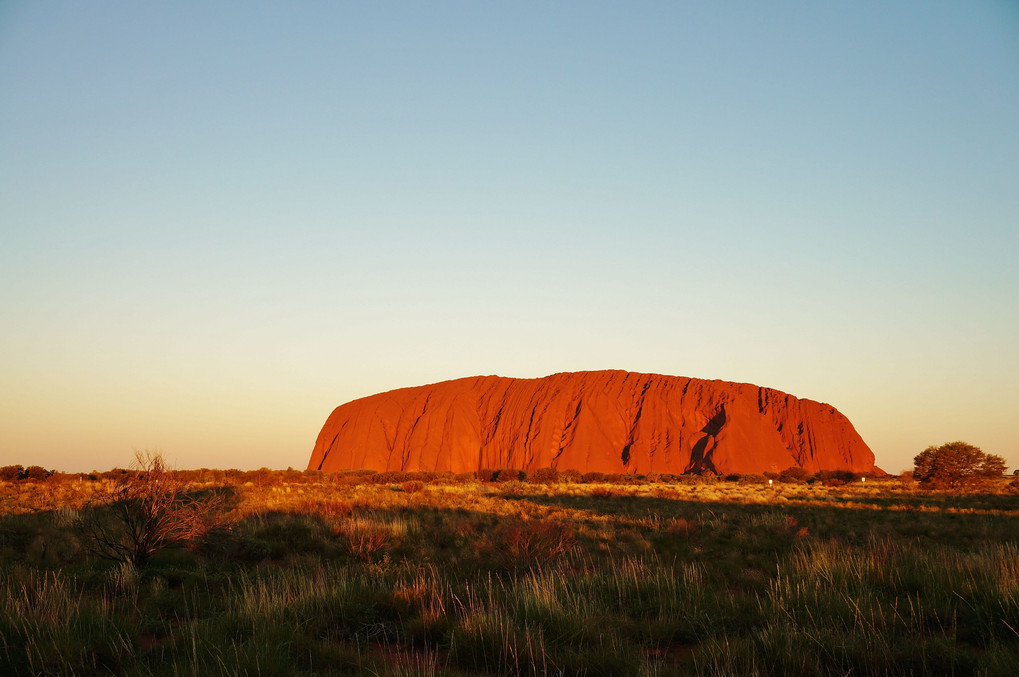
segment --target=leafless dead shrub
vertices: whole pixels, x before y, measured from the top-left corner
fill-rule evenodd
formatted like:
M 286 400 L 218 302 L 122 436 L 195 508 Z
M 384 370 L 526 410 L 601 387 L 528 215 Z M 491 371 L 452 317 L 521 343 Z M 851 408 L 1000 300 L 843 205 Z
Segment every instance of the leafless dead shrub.
M 129 561 L 140 567 L 156 551 L 198 538 L 213 527 L 225 499 L 222 493 L 189 491 L 188 483 L 167 466 L 159 452 L 137 452 L 132 470 L 117 475 L 96 487 L 76 523 L 86 549 L 96 556 L 115 561 Z
M 425 486 L 424 482 L 417 480 L 412 480 L 404 482 L 401 486 L 404 492 L 409 493 L 414 493 L 419 492 L 423 490 Z

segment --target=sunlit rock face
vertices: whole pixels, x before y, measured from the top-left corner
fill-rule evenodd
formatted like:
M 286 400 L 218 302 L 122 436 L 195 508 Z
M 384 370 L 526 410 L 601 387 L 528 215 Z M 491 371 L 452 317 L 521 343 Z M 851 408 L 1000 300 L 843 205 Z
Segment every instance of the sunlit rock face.
M 352 401 L 334 409 L 320 432 L 308 468 L 329 471 L 352 469 L 468 472 L 486 468 L 536 469 L 549 467 L 592 472 L 644 474 L 698 472 L 739 473 L 779 471 L 796 465 L 810 471 L 827 470 L 874 471 L 874 455 L 845 416 L 829 405 L 749 384 L 620 371 L 560 373 L 535 380 L 481 376 L 395 390 Z

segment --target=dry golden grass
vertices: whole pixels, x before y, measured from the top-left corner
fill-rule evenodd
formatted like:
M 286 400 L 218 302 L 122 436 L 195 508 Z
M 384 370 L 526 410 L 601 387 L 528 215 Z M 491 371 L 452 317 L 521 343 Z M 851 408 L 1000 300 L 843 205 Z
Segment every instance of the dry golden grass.
M 451 475 L 346 473 L 340 474 L 264 471 L 186 471 L 191 490 L 226 494 L 220 530 L 139 567 L 96 561 L 82 546 L 72 525 L 110 477 L 53 476 L 49 480 L 0 483 L 0 674 L 381 674 L 474 675 L 511 674 L 1007 674 L 1019 660 L 1019 557 L 1015 528 L 1019 498 L 1007 480 L 969 493 L 934 492 L 891 478 L 839 485 L 677 478 L 673 481 L 576 482 L 485 482 Z
M 981 514 L 999 514 L 1013 512 L 988 501 L 988 497 L 1013 495 L 1017 492 L 1008 478 L 974 490 L 928 491 L 916 483 L 889 478 L 836 486 L 813 483 L 744 484 L 725 481 L 693 484 L 653 482 L 649 481 L 631 484 L 593 483 L 532 483 L 522 482 L 486 483 L 464 478 L 427 481 L 397 479 L 392 482 L 372 483 L 370 475 L 315 476 L 293 481 L 294 471 L 263 471 L 259 482 L 225 476 L 220 481 L 196 480 L 189 485 L 195 490 L 228 487 L 237 495 L 232 515 L 237 518 L 268 511 L 311 513 L 342 516 L 363 509 L 400 510 L 420 508 L 451 509 L 461 508 L 501 515 L 523 512 L 536 517 L 546 517 L 550 511 L 531 502 L 512 499 L 567 496 L 606 499 L 631 499 L 636 498 L 751 505 L 822 506 L 831 508 Z M 0 481 L 0 515 L 64 509 L 78 510 L 96 495 L 108 490 L 111 480 L 101 478 L 93 480 L 67 475 L 43 481 Z

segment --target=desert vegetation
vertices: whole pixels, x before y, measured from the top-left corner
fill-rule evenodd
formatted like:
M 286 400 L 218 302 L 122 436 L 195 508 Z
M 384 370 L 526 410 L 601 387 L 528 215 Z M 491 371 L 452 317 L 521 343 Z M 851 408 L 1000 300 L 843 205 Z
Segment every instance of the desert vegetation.
M 914 474 L 915 479 L 934 488 L 955 488 L 965 486 L 973 486 L 1000 478 L 1005 472 L 1006 464 L 1004 459 L 1000 456 L 983 452 L 980 448 L 962 441 L 958 441 L 935 446 L 930 446 L 914 458 L 915 467 Z
M 476 474 L 198 470 L 186 472 L 155 468 L 173 498 L 156 512 L 186 524 L 141 556 L 98 543 L 132 544 L 122 510 L 141 510 L 153 467 L 80 475 L 10 472 L 0 482 L 0 674 L 178 674 L 572 675 L 935 674 L 1012 675 L 1019 660 L 1019 489 L 1011 479 L 990 478 L 974 489 L 937 490 L 908 477 L 858 477 L 849 473 L 643 477 L 557 472 L 482 471 Z

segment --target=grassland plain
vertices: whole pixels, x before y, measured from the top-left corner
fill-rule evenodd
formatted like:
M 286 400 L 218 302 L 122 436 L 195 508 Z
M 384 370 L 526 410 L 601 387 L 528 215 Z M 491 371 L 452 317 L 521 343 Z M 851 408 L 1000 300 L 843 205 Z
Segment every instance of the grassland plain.
M 202 537 L 156 554 L 142 567 L 92 558 L 74 529 L 93 496 L 115 473 L 0 482 L 0 674 L 253 675 L 347 674 L 400 675 L 906 675 L 911 674 L 1014 675 L 1019 664 L 1019 493 L 1005 480 L 965 494 L 926 491 L 894 478 L 847 482 L 764 477 L 606 477 L 537 472 L 524 482 L 518 473 L 482 472 L 481 477 L 428 474 L 202 470 L 183 473 L 194 490 L 225 494 L 218 526 Z

